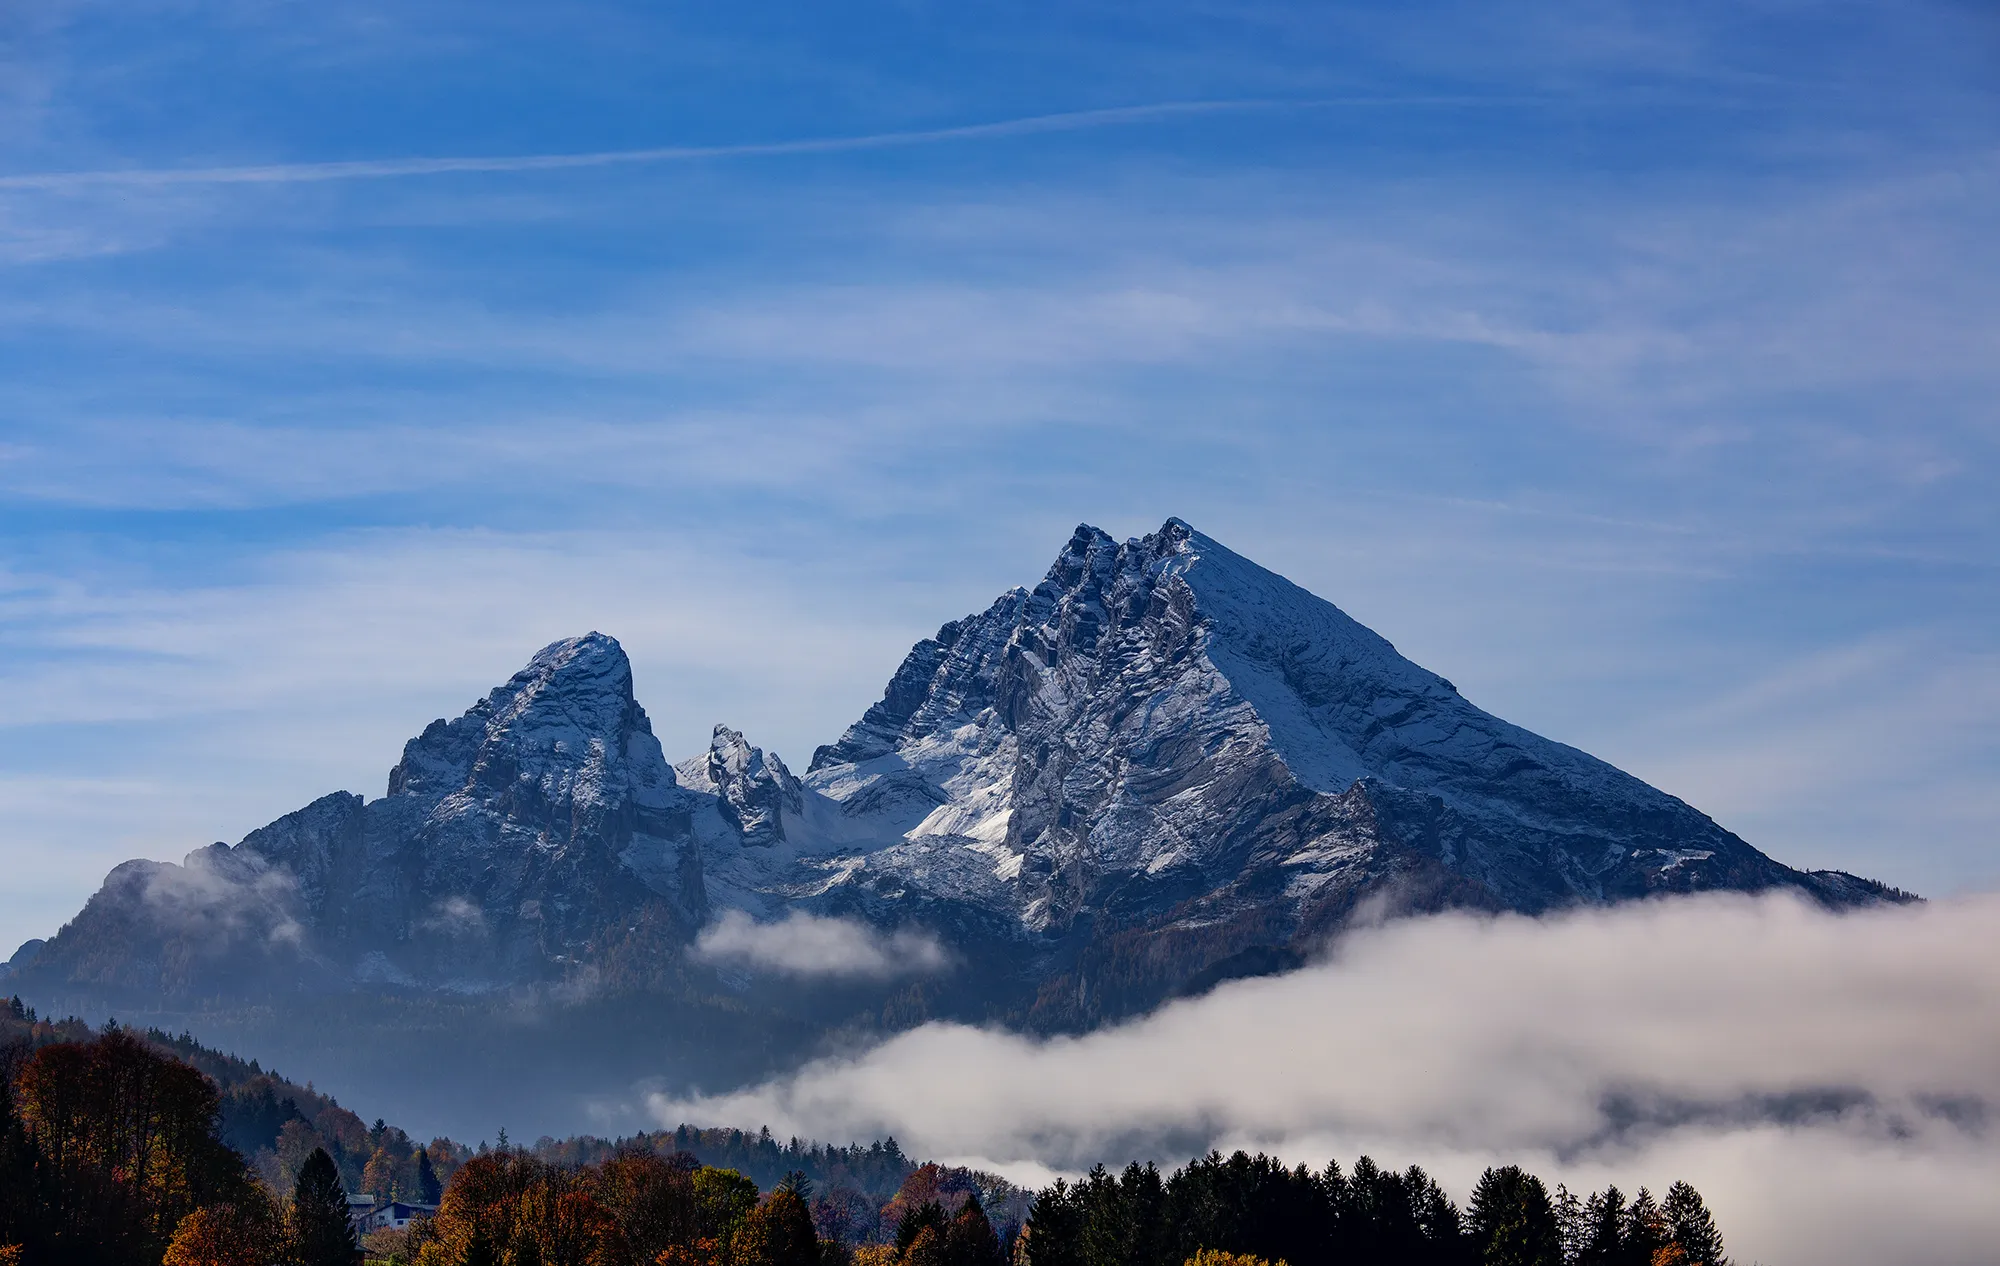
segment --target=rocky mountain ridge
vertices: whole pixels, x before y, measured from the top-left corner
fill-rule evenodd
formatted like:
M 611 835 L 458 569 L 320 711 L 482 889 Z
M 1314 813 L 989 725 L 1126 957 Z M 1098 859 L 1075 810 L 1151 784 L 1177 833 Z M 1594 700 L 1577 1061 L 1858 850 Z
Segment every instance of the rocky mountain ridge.
M 616 641 L 598 632 L 553 644 L 458 719 L 435 721 L 407 745 L 379 800 L 336 792 L 229 845 L 196 850 L 181 866 L 141 861 L 119 866 L 76 919 L 13 971 L 27 984 L 165 996 L 372 988 L 473 995 L 615 975 L 703 995 L 756 990 L 744 972 L 713 974 L 694 950 L 701 930 L 729 910 L 767 926 L 790 915 L 848 919 L 886 932 L 919 928 L 949 946 L 962 971 L 921 987 L 909 1016 L 950 1013 L 1050 1027 L 1085 1027 L 1220 979 L 1295 963 L 1365 901 L 1407 911 L 1457 906 L 1532 912 L 1671 892 L 1792 887 L 1837 906 L 1900 897 L 1866 879 L 1783 867 L 1678 799 L 1585 754 L 1494 718 L 1333 606 L 1171 519 L 1155 534 L 1122 542 L 1080 526 L 1046 576 L 916 644 L 875 704 L 800 776 L 723 725 L 706 752 L 670 766 L 633 691 L 630 666 Z

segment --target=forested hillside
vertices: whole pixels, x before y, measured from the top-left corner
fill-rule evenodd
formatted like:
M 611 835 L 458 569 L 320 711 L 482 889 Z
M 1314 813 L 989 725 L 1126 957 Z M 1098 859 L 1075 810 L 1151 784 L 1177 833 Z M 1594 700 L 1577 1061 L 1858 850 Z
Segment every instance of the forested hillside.
M 442 1137 L 422 1145 L 378 1119 L 372 1127 L 329 1096 L 249 1061 L 199 1045 L 190 1035 L 120 1027 L 115 1021 L 105 1024 L 103 1033 L 124 1033 L 149 1048 L 183 1062 L 208 1077 L 218 1092 L 217 1136 L 244 1158 L 252 1171 L 272 1190 L 286 1190 L 295 1182 L 307 1157 L 318 1147 L 328 1151 L 347 1190 L 412 1200 L 421 1196 L 421 1171 L 428 1167 L 441 1184 L 473 1151 Z M 17 1060 L 51 1044 L 89 1042 L 99 1034 L 79 1019 L 46 1020 L 17 998 L 0 1005 L 0 1052 L 11 1051 Z
M 15 998 L 0 1007 L 0 1266 L 346 1266 L 360 1242 L 348 1224 L 348 1192 L 438 1205 L 436 1216 L 368 1237 L 373 1260 L 417 1266 L 1176 1266 L 1241 1266 L 1245 1261 L 1330 1266 L 1722 1266 L 1722 1238 L 1696 1190 L 1677 1182 L 1660 1201 L 1643 1187 L 1629 1201 L 1615 1186 L 1583 1199 L 1513 1166 L 1488 1170 L 1462 1211 L 1422 1169 L 1386 1170 L 1364 1155 L 1350 1169 L 1289 1167 L 1267 1156 L 1209 1154 L 1168 1175 L 1139 1163 L 1033 1193 L 980 1171 L 911 1162 L 893 1140 L 843 1147 L 691 1125 L 612 1141 L 588 1136 L 473 1148 L 442 1138 L 421 1146 L 379 1119 L 372 1127 L 325 1095 L 180 1036 L 42 1020 Z

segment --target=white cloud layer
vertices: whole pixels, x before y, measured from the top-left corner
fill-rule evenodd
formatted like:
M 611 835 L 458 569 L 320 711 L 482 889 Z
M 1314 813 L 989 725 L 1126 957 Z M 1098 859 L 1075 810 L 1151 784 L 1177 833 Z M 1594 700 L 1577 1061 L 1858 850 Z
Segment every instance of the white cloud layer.
M 888 934 L 851 919 L 817 916 L 794 909 L 783 920 L 760 924 L 742 911 L 731 910 L 701 932 L 694 947 L 697 956 L 714 963 L 746 967 L 754 971 L 806 978 L 889 979 L 902 976 L 933 975 L 949 969 L 952 964 L 949 954 L 930 933 L 905 927 Z
M 778 1081 L 726 1095 L 651 1103 L 659 1121 L 767 1121 L 776 1133 L 851 1139 L 893 1133 L 915 1153 L 981 1161 L 1027 1175 L 1147 1155 L 1170 1161 L 1213 1143 L 1251 1145 L 1315 1163 L 1367 1149 L 1387 1163 L 1425 1163 L 1463 1194 L 1484 1163 L 1514 1159 L 1572 1185 L 1695 1182 L 1718 1208 L 1739 1261 L 1818 1263 L 1979 1263 L 2000 1239 L 2000 1210 L 1987 1198 L 2000 1180 L 2000 1153 L 1989 1120 L 2000 1089 L 2000 896 L 1977 896 L 1914 908 L 1831 915 L 1787 898 L 1706 897 L 1540 920 L 1451 916 L 1401 922 L 1348 937 L 1330 961 L 1285 977 L 1238 983 L 1112 1031 L 1047 1041 L 939 1023 L 901 1035 L 857 1057 L 822 1060 Z

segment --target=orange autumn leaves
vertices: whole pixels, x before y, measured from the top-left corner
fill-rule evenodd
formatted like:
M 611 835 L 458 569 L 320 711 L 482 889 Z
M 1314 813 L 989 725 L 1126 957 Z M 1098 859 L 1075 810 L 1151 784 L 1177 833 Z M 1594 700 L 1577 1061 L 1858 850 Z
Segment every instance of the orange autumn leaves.
M 455 1176 L 436 1217 L 411 1235 L 416 1266 L 458 1266 L 462 1263 L 538 1262 L 542 1266 L 820 1266 L 824 1250 L 802 1196 L 783 1186 L 761 1200 L 755 1185 L 733 1171 L 691 1166 L 647 1152 L 623 1153 L 595 1166 L 567 1168 L 550 1165 L 524 1153 L 506 1151 L 474 1158 Z

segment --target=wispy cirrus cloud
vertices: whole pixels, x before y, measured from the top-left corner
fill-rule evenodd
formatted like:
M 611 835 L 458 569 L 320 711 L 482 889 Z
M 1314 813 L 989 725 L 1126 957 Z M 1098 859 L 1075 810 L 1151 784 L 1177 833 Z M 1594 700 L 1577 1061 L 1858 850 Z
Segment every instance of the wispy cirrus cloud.
M 1032 115 L 986 123 L 819 138 L 717 145 L 663 146 L 571 153 L 495 156 L 430 157 L 243 165 L 195 168 L 135 168 L 0 174 L 0 189 L 72 191 L 93 188 L 278 184 L 470 174 L 526 174 L 626 165 L 841 153 L 910 146 L 1004 138 L 1140 124 L 1206 114 L 1335 108 L 1447 106 L 1477 104 L 1477 97 L 1380 95 L 1308 99 L 1178 101 Z

